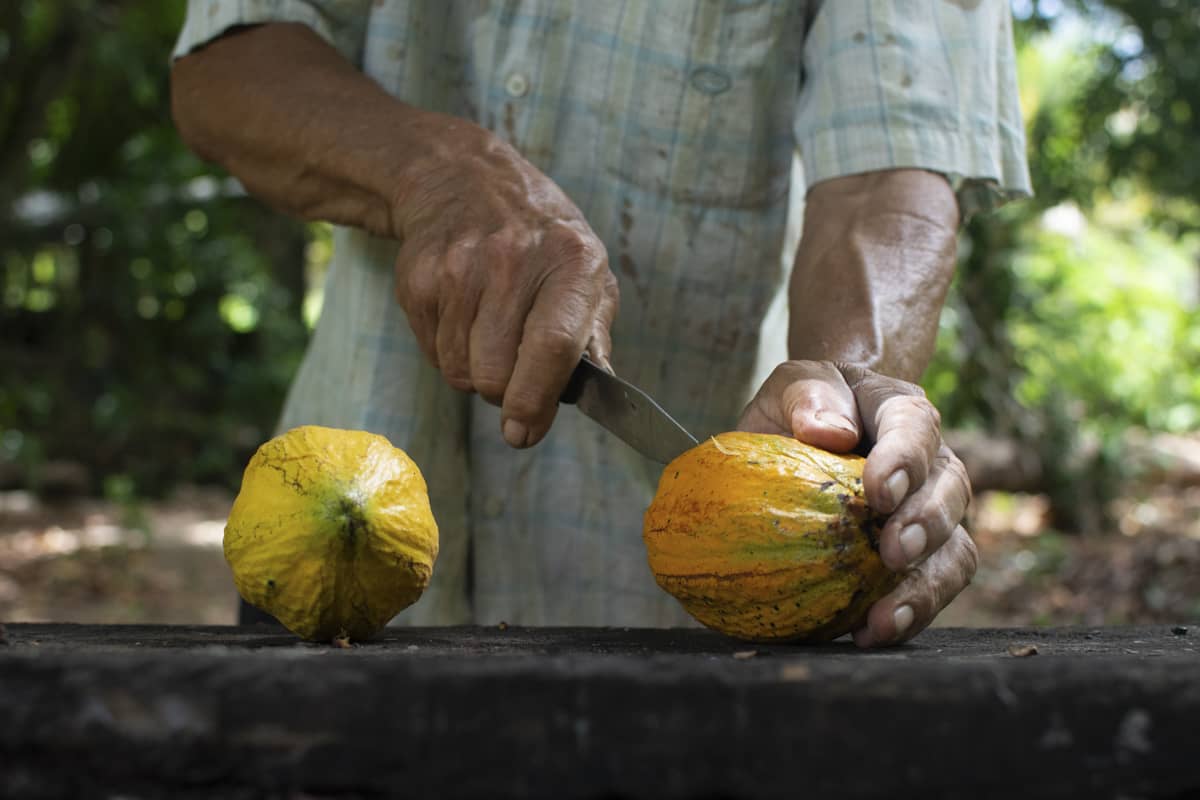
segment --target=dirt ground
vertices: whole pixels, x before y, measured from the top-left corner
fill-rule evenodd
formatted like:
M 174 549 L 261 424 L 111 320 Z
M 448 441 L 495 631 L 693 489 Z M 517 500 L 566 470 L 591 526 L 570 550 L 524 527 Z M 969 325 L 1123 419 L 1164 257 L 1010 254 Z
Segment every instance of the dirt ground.
M 188 488 L 163 501 L 128 506 L 96 499 L 61 501 L 50 505 L 25 492 L 0 492 L 0 620 L 129 623 L 231 623 L 235 620 L 236 595 L 221 549 L 222 527 L 233 497 L 217 489 Z M 1084 536 L 1069 536 L 1046 529 L 1047 503 L 1040 495 L 985 493 L 975 499 L 969 525 L 981 551 L 981 565 L 974 584 L 939 619 L 938 624 L 968 626 L 1183 622 L 1200 622 L 1200 486 L 1158 482 L 1113 502 L 1116 530 Z

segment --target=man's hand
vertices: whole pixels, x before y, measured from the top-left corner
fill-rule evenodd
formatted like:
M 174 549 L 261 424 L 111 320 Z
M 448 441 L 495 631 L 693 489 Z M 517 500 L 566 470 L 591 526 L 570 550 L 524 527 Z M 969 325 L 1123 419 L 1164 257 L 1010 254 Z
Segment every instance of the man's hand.
M 963 465 L 942 440 L 939 414 L 917 386 L 852 365 L 813 361 L 789 361 L 777 367 L 744 411 L 737 429 L 793 436 L 802 441 L 835 452 L 850 452 L 863 440 L 871 445 L 863 475 L 865 494 L 872 509 L 891 515 L 880 534 L 880 556 L 891 570 L 908 573 L 898 588 L 870 608 L 866 626 L 853 633 L 855 642 L 862 647 L 896 644 L 918 634 L 973 579 L 977 562 L 977 549 L 960 523 L 970 499 L 970 485 Z
M 572 201 L 548 178 L 506 144 L 476 125 L 460 121 L 449 124 L 441 141 L 448 157 L 434 161 L 401 193 L 395 207 L 396 235 L 403 243 L 396 264 L 396 295 L 424 352 L 454 388 L 475 392 L 502 408 L 503 437 L 514 447 L 530 446 L 544 437 L 555 415 L 559 397 L 585 349 L 601 364 L 607 365 L 611 348 L 609 330 L 618 306 L 617 282 L 608 266 L 606 250 Z
M 789 362 L 778 367 L 743 414 L 742 428 L 789 435 L 834 452 L 852 451 L 862 440 L 871 446 L 863 477 L 869 505 L 892 516 L 881 533 L 880 553 L 888 568 L 908 574 L 900 586 L 870 609 L 867 625 L 853 635 L 861 647 L 900 643 L 918 633 L 972 580 L 976 564 L 975 546 L 960 524 L 971 493 L 963 465 L 942 442 L 939 414 L 912 382 L 918 379 L 934 352 L 938 320 L 954 268 L 959 213 L 955 196 L 944 176 L 918 169 L 891 169 L 820 181 L 808 191 L 803 231 L 789 288 Z
M 181 135 L 195 151 L 229 169 L 256 197 L 297 216 L 354 226 L 402 241 L 396 268 L 396 293 L 423 350 L 455 388 L 476 392 L 501 407 L 504 438 L 517 448 L 532 445 L 544 437 L 555 415 L 558 398 L 585 348 L 602 364 L 609 362 L 609 329 L 617 308 L 617 286 L 603 246 L 572 202 L 550 180 L 499 138 L 469 121 L 408 106 L 388 94 L 303 24 L 274 23 L 240 29 L 177 61 L 172 71 L 172 109 Z

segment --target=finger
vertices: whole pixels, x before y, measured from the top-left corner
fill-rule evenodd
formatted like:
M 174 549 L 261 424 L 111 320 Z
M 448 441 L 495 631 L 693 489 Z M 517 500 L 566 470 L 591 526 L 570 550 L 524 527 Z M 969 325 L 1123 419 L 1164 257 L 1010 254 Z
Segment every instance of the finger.
M 860 438 L 860 427 L 853 394 L 841 375 L 832 364 L 820 362 L 798 362 L 801 366 L 795 379 L 789 382 L 781 396 L 785 417 L 794 436 L 800 441 L 835 452 L 848 452 L 856 446 Z
M 481 283 L 475 243 L 467 241 L 452 242 L 444 251 L 439 276 L 439 298 L 436 340 L 437 362 L 444 378 L 451 387 L 462 391 L 473 390 L 470 363 L 470 333 L 480 299 Z
M 489 282 L 480 300 L 470 335 L 470 365 L 471 381 L 476 391 L 489 403 L 501 405 L 514 370 L 523 331 L 524 323 L 534 299 L 534 287 L 515 287 L 506 270 L 489 270 Z M 509 257 L 507 247 L 486 245 L 483 254 L 490 265 Z
M 864 470 L 864 487 L 868 501 L 873 508 L 883 513 L 893 512 L 910 493 L 924 484 L 941 443 L 940 415 L 918 386 L 848 365 L 840 365 L 841 369 L 854 393 L 866 434 L 873 442 Z
M 523 320 L 528 309 L 522 304 L 513 303 L 511 294 L 506 299 L 502 293 L 489 288 L 482 297 L 470 335 L 470 381 L 476 392 L 488 402 L 500 406 L 512 376 L 521 339 Z
M 547 432 L 557 411 L 558 401 L 591 336 L 600 302 L 590 276 L 574 270 L 559 269 L 551 273 L 537 293 L 524 324 L 516 362 L 503 398 L 501 419 L 504 438 L 513 447 L 527 447 L 537 443 Z
M 610 331 L 619 307 L 619 291 L 616 279 L 609 270 L 605 278 L 605 288 L 600 300 L 590 338 L 585 351 L 593 361 L 612 374 L 611 358 L 612 344 Z
M 887 566 L 894 571 L 902 571 L 918 564 L 945 544 L 964 516 L 971 497 L 970 483 L 963 463 L 943 444 L 925 483 L 906 499 L 890 517 L 880 534 L 880 554 Z
M 853 634 L 854 642 L 861 647 L 876 647 L 894 644 L 909 640 L 929 625 L 942 610 L 969 585 L 976 572 L 978 557 L 976 546 L 963 527 L 957 526 L 947 544 L 938 550 L 919 568 L 912 571 L 894 591 L 874 604 L 868 613 L 867 624 Z
M 437 255 L 433 249 L 419 250 L 416 245 L 406 243 L 399 251 L 394 267 L 395 281 L 395 295 L 397 302 L 403 310 L 421 350 L 434 366 L 438 367 L 438 360 L 436 342 L 438 314 Z
M 854 396 L 842 375 L 835 366 L 826 362 L 790 361 L 778 366 L 761 388 L 744 415 L 739 428 L 743 430 L 772 433 L 787 431 L 801 441 L 835 452 L 845 452 L 853 449 L 859 441 L 859 422 Z

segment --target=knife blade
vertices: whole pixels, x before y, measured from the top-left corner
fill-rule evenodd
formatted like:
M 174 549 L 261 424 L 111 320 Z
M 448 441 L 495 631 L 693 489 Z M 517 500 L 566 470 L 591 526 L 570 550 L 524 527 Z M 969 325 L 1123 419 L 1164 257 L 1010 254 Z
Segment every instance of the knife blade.
M 606 371 L 584 356 L 574 371 L 570 380 L 560 399 L 562 403 L 575 405 L 578 409 L 646 457 L 666 465 L 676 457 L 697 444 L 697 439 L 668 414 L 660 405 L 639 388 Z

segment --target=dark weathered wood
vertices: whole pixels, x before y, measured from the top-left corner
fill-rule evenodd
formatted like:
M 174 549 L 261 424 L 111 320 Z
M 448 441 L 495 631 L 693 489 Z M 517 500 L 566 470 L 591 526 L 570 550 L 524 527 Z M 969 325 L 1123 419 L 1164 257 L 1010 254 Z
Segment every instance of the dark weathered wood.
M 390 629 L 379 642 L 346 650 L 300 643 L 287 634 L 234 628 L 8 625 L 8 645 L 0 645 L 0 796 L 286 797 L 298 794 L 338 797 L 908 797 L 1193 797 L 1200 793 L 1200 636 L 1163 627 L 1084 630 L 935 630 L 896 650 L 864 654 L 843 643 L 817 647 L 752 646 L 699 630 L 528 629 Z M 1012 656 L 1031 643 L 1038 655 Z

